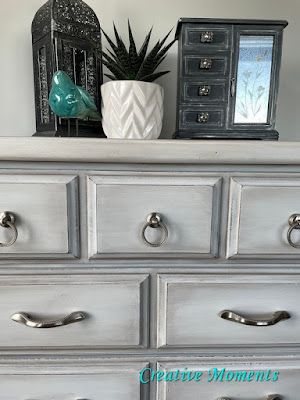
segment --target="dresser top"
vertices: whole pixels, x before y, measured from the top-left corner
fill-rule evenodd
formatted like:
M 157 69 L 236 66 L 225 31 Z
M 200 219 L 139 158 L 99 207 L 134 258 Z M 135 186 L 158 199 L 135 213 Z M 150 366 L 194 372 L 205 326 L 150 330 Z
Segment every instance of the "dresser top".
M 300 142 L 241 141 L 219 140 L 215 141 L 164 140 L 147 141 L 133 140 L 118 140 L 71 138 L 4 137 L 3 137 L 0 140 L 0 161 L 24 161 L 69 162 L 127 163 L 162 164 L 281 164 L 295 164 L 300 165 Z
M 178 37 L 182 24 L 187 23 L 191 24 L 195 23 L 201 25 L 206 24 L 239 25 L 265 25 L 263 26 L 270 25 L 279 25 L 284 28 L 288 25 L 288 21 L 284 20 L 271 20 L 249 19 L 228 19 L 208 18 L 179 18 L 178 22 L 175 36 Z

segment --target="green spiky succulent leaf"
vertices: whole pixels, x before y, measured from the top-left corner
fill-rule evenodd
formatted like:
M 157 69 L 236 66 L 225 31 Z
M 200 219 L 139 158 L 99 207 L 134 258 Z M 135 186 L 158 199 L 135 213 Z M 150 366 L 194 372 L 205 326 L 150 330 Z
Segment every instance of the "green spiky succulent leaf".
M 148 82 L 152 82 L 170 71 L 155 72 L 166 57 L 167 53 L 177 39 L 172 40 L 169 44 L 165 45 L 171 31 L 161 40 L 156 43 L 152 49 L 148 51 L 150 41 L 152 33 L 152 27 L 147 35 L 141 47 L 138 52 L 131 28 L 130 22 L 128 21 L 129 48 L 127 49 L 114 24 L 115 43 L 102 29 L 102 31 L 110 47 L 107 51 L 102 51 L 102 55 L 103 63 L 111 73 L 109 74 L 105 74 L 110 80 L 135 80 Z

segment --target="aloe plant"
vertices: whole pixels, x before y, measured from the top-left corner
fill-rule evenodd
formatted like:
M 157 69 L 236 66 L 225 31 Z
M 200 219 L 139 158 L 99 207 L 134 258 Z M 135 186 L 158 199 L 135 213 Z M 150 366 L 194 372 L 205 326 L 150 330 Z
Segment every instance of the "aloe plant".
M 114 28 L 115 42 L 102 30 L 103 33 L 109 44 L 111 49 L 107 48 L 107 52 L 102 51 L 103 64 L 107 67 L 111 74 L 104 74 L 112 80 L 134 80 L 148 82 L 152 82 L 171 71 L 164 71 L 156 72 L 157 69 L 166 57 L 168 51 L 174 43 L 175 39 L 165 46 L 165 44 L 171 32 L 171 31 L 161 40 L 156 43 L 152 49 L 148 52 L 149 44 L 152 33 L 152 27 L 138 52 L 129 20 L 128 25 L 129 45 L 128 49 L 119 34 L 114 23 Z

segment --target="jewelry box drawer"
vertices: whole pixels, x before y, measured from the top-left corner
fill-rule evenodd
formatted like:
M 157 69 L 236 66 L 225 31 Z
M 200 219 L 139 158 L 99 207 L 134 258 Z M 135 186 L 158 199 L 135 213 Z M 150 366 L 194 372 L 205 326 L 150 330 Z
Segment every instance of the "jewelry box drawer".
M 179 129 L 206 130 L 207 127 L 219 129 L 223 127 L 225 123 L 225 112 L 224 108 L 215 106 L 208 105 L 204 105 L 200 107 L 185 106 L 187 107 L 179 109 Z
M 104 361 L 98 362 L 92 361 L 76 360 L 75 357 L 72 361 L 56 362 L 56 363 L 51 360 L 38 360 L 34 363 L 26 358 L 26 364 L 20 360 L 15 364 L 4 364 L 0 365 L 0 383 L 1 399 L 16 400 L 30 399 L 49 400 L 54 399 L 75 400 L 79 399 L 96 400 L 100 398 L 112 400 L 146 400 L 148 388 L 142 385 L 139 381 L 139 371 L 148 365 L 143 362 L 123 362 L 119 361 L 115 362 Z
M 225 102 L 226 85 L 225 81 L 210 80 L 206 80 L 190 81 L 185 80 L 182 86 L 183 86 L 182 92 L 181 101 L 189 103 L 190 102 L 195 102 L 203 104 L 215 102 Z
M 229 60 L 227 55 L 218 55 L 204 54 L 200 56 L 198 55 L 185 55 L 183 58 L 183 72 L 184 76 L 198 76 L 209 77 L 218 76 L 216 77 L 226 76 L 228 73 L 229 64 Z
M 89 241 L 89 253 L 91 258 L 132 256 L 137 257 L 148 256 L 152 257 L 175 256 L 182 254 L 194 256 L 211 257 L 216 256 L 218 251 L 218 228 L 221 181 L 220 177 L 192 174 L 177 174 L 145 173 L 135 174 L 117 173 L 113 175 L 99 175 L 90 177 L 88 183 Z
M 159 311 L 158 320 L 158 347 L 180 347 L 254 346 L 293 345 L 300 343 L 300 314 L 299 310 L 300 294 L 300 278 L 296 276 L 263 276 L 259 277 L 236 275 L 232 276 L 182 275 L 161 275 L 159 279 L 158 302 Z
M 213 51 L 221 49 L 222 50 L 228 49 L 231 40 L 231 36 L 232 28 L 229 26 L 218 26 L 206 24 L 205 27 L 194 24 L 185 24 L 182 29 L 183 29 L 183 48 L 187 50 L 194 49 L 200 52 L 204 52 L 208 50 Z
M 299 359 L 286 361 L 271 360 L 255 359 L 247 359 L 245 358 L 231 361 L 217 357 L 210 359 L 206 357 L 201 357 L 201 359 L 194 361 L 179 361 L 159 363 L 156 370 L 161 371 L 161 375 L 169 377 L 167 381 L 163 379 L 157 383 L 157 400 L 194 400 L 198 398 L 208 400 L 298 400 L 299 385 L 300 363 Z M 171 381 L 170 377 L 183 376 L 188 370 L 190 381 L 185 374 L 185 380 Z
M 88 275 L 84 276 L 16 277 L 1 277 L 0 284 L 0 347 L 17 349 L 24 348 L 87 348 L 96 347 L 113 348 L 142 347 L 147 346 L 148 300 L 147 290 L 148 286 L 147 275 Z
M 254 176 L 232 177 L 230 187 L 230 199 L 229 216 L 227 240 L 227 257 L 246 258 L 256 258 L 273 259 L 277 258 L 290 259 L 300 257 L 300 212 L 300 206 L 299 202 L 300 194 L 300 177 L 295 175 L 278 176 L 276 175 L 267 176 Z
M 73 258 L 79 255 L 78 232 L 78 187 L 77 177 L 66 175 L 0 175 L 0 218 L 1 222 L 0 233 L 0 258 L 12 258 L 16 259 L 33 258 Z

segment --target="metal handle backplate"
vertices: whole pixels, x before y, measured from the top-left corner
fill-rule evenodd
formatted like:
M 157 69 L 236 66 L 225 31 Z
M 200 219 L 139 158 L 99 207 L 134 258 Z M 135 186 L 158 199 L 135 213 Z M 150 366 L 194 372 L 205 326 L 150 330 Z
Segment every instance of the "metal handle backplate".
M 289 228 L 287 234 L 287 238 L 288 242 L 290 245 L 291 246 L 298 249 L 300 248 L 300 243 L 298 244 L 293 241 L 292 237 L 292 233 L 295 229 L 296 230 L 300 229 L 300 214 L 294 214 L 290 216 L 288 221 L 289 225 Z
M 263 327 L 275 325 L 281 321 L 291 318 L 291 316 L 288 312 L 284 311 L 279 311 L 275 312 L 269 317 L 260 318 L 256 319 L 250 318 L 236 313 L 230 310 L 224 310 L 219 313 L 220 317 L 228 321 L 239 323 L 239 324 L 252 326 Z
M 1 213 L 0 214 L 0 226 L 7 229 L 8 228 L 12 231 L 12 235 L 10 240 L 8 242 L 0 243 L 0 247 L 9 247 L 13 245 L 16 241 L 18 237 L 18 233 L 17 229 L 15 225 L 15 216 L 11 213 L 10 213 L 6 211 Z
M 67 316 L 60 319 L 54 320 L 49 321 L 36 318 L 29 314 L 24 312 L 18 312 L 12 315 L 11 318 L 14 321 L 24 325 L 31 328 L 54 328 L 68 325 L 74 323 L 79 322 L 87 318 L 87 314 L 81 311 L 77 311 L 72 313 Z
M 162 218 L 160 214 L 156 212 L 152 212 L 152 213 L 148 215 L 146 222 L 142 230 L 142 238 L 143 240 L 148 246 L 153 247 L 159 247 L 163 245 L 166 241 L 168 238 L 168 230 L 165 224 L 163 223 Z M 151 242 L 147 239 L 146 234 L 146 230 L 149 228 L 156 229 L 160 229 L 162 234 L 161 239 L 159 242 Z

